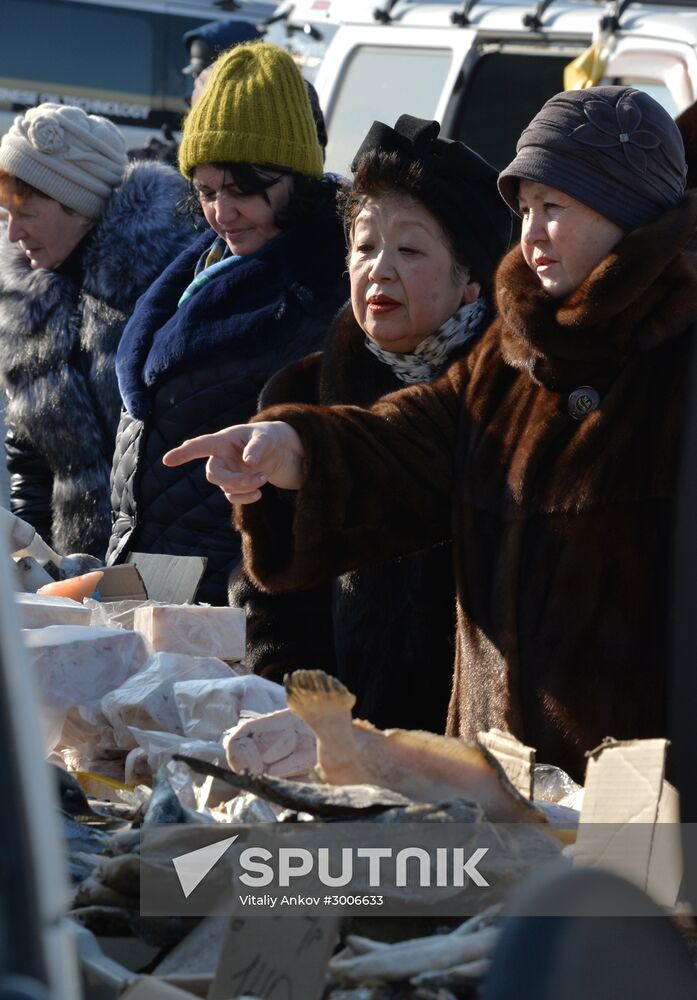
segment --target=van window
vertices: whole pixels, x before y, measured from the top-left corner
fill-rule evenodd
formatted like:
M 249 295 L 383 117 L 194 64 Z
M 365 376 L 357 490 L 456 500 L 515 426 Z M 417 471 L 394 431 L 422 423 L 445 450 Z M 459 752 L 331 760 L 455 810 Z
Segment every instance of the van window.
M 401 114 L 408 113 L 417 117 L 432 118 L 452 61 L 451 49 L 368 46 L 362 46 L 354 52 L 345 71 L 337 102 L 331 111 L 330 136 L 327 151 L 327 169 L 348 174 L 350 162 L 373 121 L 378 119 L 392 125 Z
M 498 169 L 503 169 L 514 157 L 516 143 L 522 131 L 547 100 L 563 89 L 563 69 L 576 55 L 569 52 L 559 54 L 508 52 L 498 47 L 492 52 L 480 47 L 478 58 L 467 77 L 466 85 L 454 114 L 449 136 L 464 141 Z
M 151 105 L 152 95 L 159 91 L 158 68 L 154 66 L 156 14 L 134 10 L 114 9 L 87 3 L 61 3 L 54 0 L 0 0 L 0 22 L 2 26 L 2 62 L 0 66 L 0 86 L 6 92 L 21 83 L 23 90 L 37 90 L 37 103 L 58 98 L 66 103 L 81 103 L 74 99 L 89 93 L 91 97 L 89 111 L 110 114 L 108 103 Z M 41 81 L 28 79 L 28 67 L 41 67 Z M 98 90 L 92 81 L 99 81 Z M 89 80 L 89 92 L 84 89 Z M 4 92 L 0 98 L 8 99 Z

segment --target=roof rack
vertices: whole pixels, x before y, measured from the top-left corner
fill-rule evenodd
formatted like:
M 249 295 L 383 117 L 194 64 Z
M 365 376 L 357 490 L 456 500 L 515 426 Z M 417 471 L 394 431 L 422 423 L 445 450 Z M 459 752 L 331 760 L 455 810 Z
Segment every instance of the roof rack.
M 649 6 L 659 6 L 682 7 L 692 8 L 697 6 L 697 0 L 614 0 L 614 4 L 610 12 L 603 15 L 600 22 L 601 30 L 610 33 L 618 31 L 620 27 L 620 23 L 622 16 L 630 5 L 637 3 L 645 3 Z
M 532 13 L 527 13 L 523 16 L 522 21 L 523 25 L 533 31 L 537 31 L 543 26 L 542 17 L 545 12 L 554 0 L 537 0 L 535 8 Z
M 392 22 L 391 11 L 400 0 L 386 0 L 383 6 L 375 8 L 373 12 L 373 16 L 375 20 L 381 22 L 379 23 L 387 24 Z
M 603 15 L 600 22 L 601 31 L 613 33 L 619 30 L 620 20 L 625 11 L 633 0 L 616 0 L 610 13 Z
M 469 25 L 470 21 L 470 15 L 478 0 L 465 0 L 462 4 L 461 10 L 451 12 L 450 19 L 453 24 L 461 27 L 465 27 Z

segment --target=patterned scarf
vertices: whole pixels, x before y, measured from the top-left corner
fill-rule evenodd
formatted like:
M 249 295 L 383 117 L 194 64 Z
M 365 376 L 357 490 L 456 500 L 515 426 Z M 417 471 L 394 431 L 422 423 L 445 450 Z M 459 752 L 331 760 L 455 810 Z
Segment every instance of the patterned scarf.
M 453 350 L 481 332 L 487 309 L 485 301 L 479 297 L 474 303 L 463 306 L 434 333 L 420 342 L 413 353 L 397 353 L 387 351 L 379 347 L 373 340 L 366 336 L 365 341 L 366 347 L 380 360 L 389 366 L 397 378 L 408 385 L 433 380 L 443 371 Z
M 202 254 L 196 265 L 193 279 L 182 294 L 178 302 L 178 309 L 201 288 L 215 278 L 222 270 L 226 269 L 241 259 L 239 256 L 233 255 L 222 237 L 218 236 L 209 249 Z

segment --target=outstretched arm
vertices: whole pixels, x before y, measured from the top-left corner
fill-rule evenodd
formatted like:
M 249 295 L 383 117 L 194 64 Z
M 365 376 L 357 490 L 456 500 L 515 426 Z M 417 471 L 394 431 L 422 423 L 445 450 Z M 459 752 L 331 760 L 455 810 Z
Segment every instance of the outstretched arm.
M 435 383 L 414 386 L 389 395 L 368 410 L 352 406 L 319 407 L 293 404 L 269 408 L 244 427 L 235 427 L 186 443 L 164 457 L 168 465 L 199 458 L 209 458 L 208 478 L 219 485 L 235 505 L 235 525 L 242 534 L 246 569 L 254 581 L 268 591 L 310 588 L 346 571 L 380 563 L 450 538 L 454 457 L 466 370 L 456 364 Z M 277 489 L 260 488 L 265 484 L 296 492 L 295 503 Z

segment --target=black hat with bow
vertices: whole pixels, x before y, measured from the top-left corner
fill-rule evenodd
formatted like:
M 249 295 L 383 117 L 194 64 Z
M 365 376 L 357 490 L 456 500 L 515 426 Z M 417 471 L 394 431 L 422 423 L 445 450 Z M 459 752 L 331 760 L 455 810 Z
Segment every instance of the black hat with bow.
M 407 171 L 414 165 L 420 167 L 421 181 L 413 193 L 436 218 L 450 239 L 457 254 L 470 265 L 472 276 L 488 287 L 491 283 L 496 265 L 509 246 L 511 234 L 511 214 L 497 190 L 497 171 L 485 160 L 462 142 L 439 137 L 440 127 L 439 122 L 420 119 L 407 114 L 400 116 L 393 128 L 379 121 L 374 122 L 354 158 L 351 168 L 355 173 L 361 159 L 375 151 L 395 153 Z

